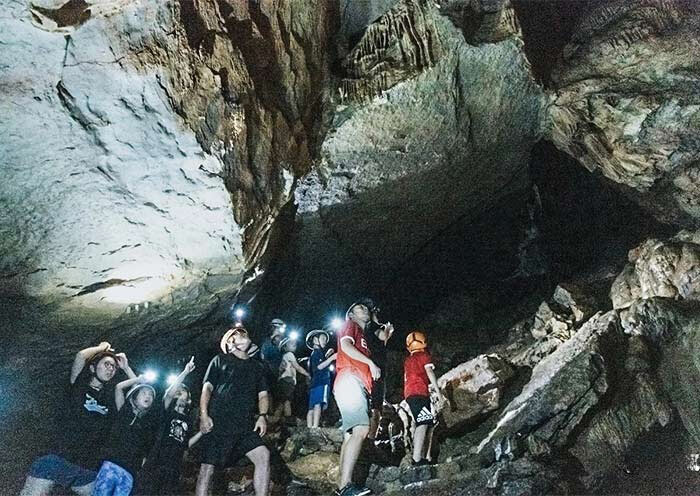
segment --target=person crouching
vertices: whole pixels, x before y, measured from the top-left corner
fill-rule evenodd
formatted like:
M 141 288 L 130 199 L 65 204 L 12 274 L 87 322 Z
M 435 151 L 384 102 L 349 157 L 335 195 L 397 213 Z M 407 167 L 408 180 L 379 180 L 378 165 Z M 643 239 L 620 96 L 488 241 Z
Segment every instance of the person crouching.
M 115 390 L 115 402 L 118 413 L 107 440 L 103 454 L 103 462 L 96 478 L 93 492 L 93 496 L 127 496 L 132 490 L 134 479 L 151 444 L 154 425 L 147 415 L 154 405 L 156 393 L 154 389 L 143 375 L 117 383 Z M 131 387 L 125 397 L 123 391 Z

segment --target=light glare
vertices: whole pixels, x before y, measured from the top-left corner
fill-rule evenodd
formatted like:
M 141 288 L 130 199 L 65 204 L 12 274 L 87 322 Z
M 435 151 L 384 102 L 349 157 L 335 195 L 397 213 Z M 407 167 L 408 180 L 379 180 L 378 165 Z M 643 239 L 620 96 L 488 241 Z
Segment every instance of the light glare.
M 143 375 L 145 379 L 149 382 L 153 382 L 157 380 L 158 376 L 157 372 L 153 370 L 146 370 Z

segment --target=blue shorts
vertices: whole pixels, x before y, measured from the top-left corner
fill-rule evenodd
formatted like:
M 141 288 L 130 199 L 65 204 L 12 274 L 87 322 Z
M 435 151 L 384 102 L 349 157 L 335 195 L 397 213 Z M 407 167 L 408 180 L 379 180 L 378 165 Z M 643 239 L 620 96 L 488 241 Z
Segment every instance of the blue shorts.
M 53 454 L 49 454 L 41 457 L 35 460 L 30 469 L 29 476 L 39 479 L 50 480 L 60 486 L 67 488 L 81 487 L 92 483 L 96 478 L 96 472 L 80 467 L 57 455 Z
M 309 410 L 313 409 L 317 405 L 321 405 L 322 409 L 326 409 L 328 405 L 329 401 L 329 397 L 330 387 L 327 383 L 323 385 L 317 386 L 310 389 L 309 393 L 309 397 L 308 406 Z
M 92 496 L 130 496 L 134 480 L 132 474 L 118 465 L 108 461 L 104 461 L 97 476 Z

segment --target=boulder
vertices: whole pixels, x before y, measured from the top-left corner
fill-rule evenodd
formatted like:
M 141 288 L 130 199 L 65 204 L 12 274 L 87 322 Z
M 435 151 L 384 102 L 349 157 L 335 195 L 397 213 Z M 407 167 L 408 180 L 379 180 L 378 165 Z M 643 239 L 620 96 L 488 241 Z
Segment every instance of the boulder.
M 486 458 L 492 460 L 505 449 L 515 454 L 522 446 L 522 440 L 526 439 L 529 450 L 540 454 L 549 452 L 552 448 L 565 446 L 571 433 L 590 409 L 596 404 L 609 388 L 608 361 L 619 345 L 622 335 L 617 314 L 612 311 L 605 314 L 598 313 L 583 325 L 572 338 L 564 343 L 535 366 L 530 379 L 520 394 L 507 405 L 500 415 L 495 428 L 481 441 L 476 451 Z
M 481 355 L 456 367 L 439 377 L 438 384 L 448 401 L 442 413 L 447 429 L 455 429 L 465 425 L 481 416 L 498 408 L 502 389 L 513 375 L 513 370 L 499 355 Z
M 628 253 L 630 262 L 615 280 L 611 289 L 610 296 L 615 308 L 625 308 L 630 306 L 635 299 L 640 298 L 665 297 L 692 300 L 700 300 L 700 246 L 693 235 L 686 232 L 668 240 L 648 239 Z

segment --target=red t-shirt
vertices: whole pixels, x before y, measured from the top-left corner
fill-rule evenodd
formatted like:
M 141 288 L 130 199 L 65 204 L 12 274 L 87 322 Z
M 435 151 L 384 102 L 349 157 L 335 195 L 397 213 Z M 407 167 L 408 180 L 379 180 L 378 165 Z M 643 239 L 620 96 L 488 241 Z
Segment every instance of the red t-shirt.
M 342 349 L 341 340 L 348 339 L 360 353 L 368 357 L 371 356 L 362 328 L 357 324 L 351 320 L 347 320 L 344 326 L 337 336 L 338 345 L 336 365 L 337 373 L 336 380 L 348 373 L 355 375 L 363 382 L 368 392 L 372 391 L 372 378 L 369 366 L 348 356 Z
M 432 360 L 430 354 L 426 351 L 421 351 L 412 354 L 405 359 L 404 366 L 404 399 L 413 396 L 429 396 L 429 380 L 425 367 L 428 363 L 432 365 Z

